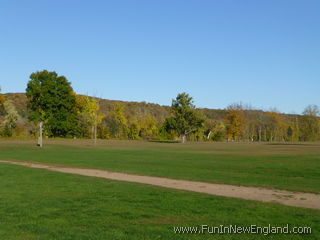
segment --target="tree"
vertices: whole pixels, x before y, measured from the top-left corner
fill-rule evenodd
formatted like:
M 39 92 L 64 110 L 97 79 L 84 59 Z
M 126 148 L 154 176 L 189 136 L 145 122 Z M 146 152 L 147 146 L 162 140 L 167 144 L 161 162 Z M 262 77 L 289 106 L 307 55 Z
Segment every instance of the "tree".
M 138 139 L 139 139 L 140 128 L 141 130 L 139 123 L 135 120 L 134 120 L 130 122 L 128 128 L 128 138 L 133 140 Z
M 310 105 L 308 106 L 307 106 L 303 112 L 303 115 L 316 117 L 319 116 L 320 112 L 319 106 L 315 105 Z
M 30 74 L 30 80 L 27 85 L 26 94 L 28 101 L 29 119 L 36 124 L 43 120 L 44 124 L 44 130 L 46 135 L 55 137 L 59 136 L 63 137 L 70 136 L 74 136 L 79 134 L 78 124 L 77 119 L 76 98 L 70 83 L 64 76 L 60 76 L 55 72 L 50 72 L 46 70 L 41 71 Z
M 100 108 L 99 104 L 95 98 L 90 98 L 87 96 L 78 96 L 77 98 L 77 102 L 79 111 L 80 119 L 84 124 L 81 125 L 83 126 L 88 125 L 91 127 L 92 131 L 91 130 L 92 139 L 94 139 L 94 143 L 96 143 L 97 137 L 97 125 L 101 123 L 103 116 L 103 115 L 98 113 Z
M 192 97 L 185 93 L 182 93 L 177 95 L 176 99 L 172 99 L 171 112 L 173 116 L 166 120 L 168 130 L 172 129 L 176 131 L 181 138 L 183 144 L 186 140 L 186 137 L 191 133 L 193 133 L 202 128 L 204 123 L 204 119 L 195 111 L 195 106 L 194 106 Z
M 242 137 L 244 130 L 245 122 L 245 118 L 243 108 L 241 104 L 233 104 L 229 106 L 228 106 L 226 115 L 227 129 L 226 127 L 227 132 L 227 136 L 228 140 L 238 140 Z
M 300 128 L 299 123 L 297 115 L 292 122 L 291 121 L 290 125 L 292 132 L 290 135 L 289 130 L 288 128 L 288 137 L 289 141 L 290 141 L 294 142 L 299 141 L 300 132 Z
M 148 116 L 150 117 L 147 117 L 141 121 L 140 126 L 139 136 L 145 139 L 152 138 L 156 137 L 158 134 L 158 130 L 157 121 L 154 117 Z
M 159 134 L 160 138 L 164 139 L 168 139 L 173 140 L 175 137 L 176 132 L 175 129 L 175 119 L 174 121 L 173 117 L 169 117 L 165 119 L 162 125 L 159 129 Z
M 83 95 L 76 95 L 76 102 L 78 119 L 78 123 L 80 131 L 80 137 L 88 137 L 88 139 L 91 135 L 91 126 L 88 119 L 89 118 L 86 112 L 86 106 L 88 101 L 87 96 Z
M 286 127 L 284 127 L 282 116 L 278 113 L 278 111 L 274 109 L 275 110 L 269 111 L 271 112 L 266 112 L 266 124 L 267 138 L 270 142 L 274 141 L 278 141 L 282 140 L 282 142 L 285 138 L 286 132 Z
M 224 139 L 225 135 L 225 128 L 224 124 L 220 121 L 211 119 L 206 119 L 205 123 L 205 127 L 204 136 L 206 140 L 221 141 Z
M 5 100 L 5 98 L 3 94 L 1 94 L 1 86 L 0 88 L 0 117 L 4 115 L 5 113 L 3 104 Z
M 209 140 L 211 135 L 214 130 L 216 126 L 216 121 L 212 119 L 206 119 L 206 121 L 204 123 L 205 130 L 204 131 L 204 135 L 206 136 L 204 136 L 206 140 Z
M 11 101 L 8 100 L 3 103 L 5 114 L 6 114 L 4 120 L 2 124 L 2 135 L 10 137 L 13 133 L 13 131 L 16 127 L 16 123 L 18 119 L 19 116 L 14 106 Z
M 4 97 L 2 93 L 1 95 L 1 86 L 0 88 L 0 107 L 4 102 L 5 98 Z
M 124 115 L 124 107 L 118 104 L 114 106 L 113 112 L 110 117 L 109 117 L 106 119 L 106 123 L 112 136 L 116 138 L 127 138 L 128 134 L 128 127 L 127 120 Z
M 263 129 L 265 129 L 266 121 L 266 117 L 264 113 L 265 112 L 259 111 L 256 118 L 257 124 L 257 138 L 260 143 L 263 139 L 262 140 L 263 134 Z M 266 140 L 266 135 L 264 135 L 264 140 Z
M 301 125 L 300 129 L 301 133 L 301 140 L 308 141 L 315 141 L 319 139 L 320 139 L 320 121 L 318 116 L 320 112 L 319 107 L 315 105 L 311 105 L 307 106 L 303 113 L 303 115 L 301 119 Z

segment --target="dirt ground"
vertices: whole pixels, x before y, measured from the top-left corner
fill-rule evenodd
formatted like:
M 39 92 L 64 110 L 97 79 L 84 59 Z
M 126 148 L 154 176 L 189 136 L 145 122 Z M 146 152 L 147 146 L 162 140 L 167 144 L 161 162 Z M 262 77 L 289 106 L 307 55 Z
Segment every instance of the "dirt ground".
M 236 186 L 230 185 L 209 183 L 193 181 L 171 179 L 167 178 L 147 176 L 143 176 L 109 171 L 92 169 L 79 168 L 54 166 L 42 164 L 31 163 L 0 160 L 0 163 L 17 165 L 48 170 L 57 172 L 82 175 L 110 179 L 114 180 L 139 183 L 153 185 L 167 188 L 183 190 L 209 194 L 214 195 L 237 198 L 267 202 L 275 202 L 286 205 L 307 208 L 320 209 L 320 195 L 318 194 L 293 192 L 281 190 L 259 188 L 255 187 Z

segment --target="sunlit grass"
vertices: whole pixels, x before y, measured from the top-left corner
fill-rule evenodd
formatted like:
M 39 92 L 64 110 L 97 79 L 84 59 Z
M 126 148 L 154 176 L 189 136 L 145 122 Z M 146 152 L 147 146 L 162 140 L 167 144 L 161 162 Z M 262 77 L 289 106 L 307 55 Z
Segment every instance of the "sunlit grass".
M 178 235 L 173 233 L 173 226 L 199 226 L 203 224 L 214 226 L 235 224 L 241 226 L 248 226 L 252 225 L 265 226 L 269 224 L 273 226 L 308 226 L 312 228 L 312 235 L 271 235 L 269 239 L 319 239 L 320 211 L 308 209 L 289 207 L 273 203 L 263 203 L 174 190 L 170 190 L 146 185 L 113 181 L 103 179 L 58 173 L 40 169 L 32 169 L 25 167 L 0 164 L 0 239 L 7 240 L 35 239 L 42 240 L 63 240 L 76 239 L 85 240 L 128 239 L 132 240 L 151 239 L 165 239 L 267 239 L 262 235 L 212 235 L 206 234 L 186 235 Z
M 99 141 L 95 147 L 91 140 L 46 140 L 43 150 L 36 147 L 34 141 L 0 141 L 0 159 L 28 161 L 64 165 L 112 170 L 131 173 L 166 177 L 210 182 L 283 189 L 299 191 L 320 193 L 320 145 L 315 143 L 305 144 L 281 144 L 277 145 L 252 143 L 188 143 L 184 144 L 172 143 L 160 143 L 136 141 Z

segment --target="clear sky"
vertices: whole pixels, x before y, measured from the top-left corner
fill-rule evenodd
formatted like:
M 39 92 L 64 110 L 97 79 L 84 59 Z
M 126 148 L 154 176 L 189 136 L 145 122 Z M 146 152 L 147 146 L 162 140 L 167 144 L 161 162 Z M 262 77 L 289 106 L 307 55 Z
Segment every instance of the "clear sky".
M 61 0 L 0 0 L 0 84 L 3 92 L 24 92 L 30 74 L 35 71 L 46 69 L 67 77 L 76 92 L 114 100 L 141 101 L 170 105 L 177 93 L 185 91 L 194 97 L 197 107 L 224 108 L 229 104 L 240 101 L 265 110 L 274 107 L 283 112 L 300 114 L 307 104 L 320 104 L 320 0 L 313 0 L 222 0 L 162 0 L 158 1 L 142 0 L 85 1 Z

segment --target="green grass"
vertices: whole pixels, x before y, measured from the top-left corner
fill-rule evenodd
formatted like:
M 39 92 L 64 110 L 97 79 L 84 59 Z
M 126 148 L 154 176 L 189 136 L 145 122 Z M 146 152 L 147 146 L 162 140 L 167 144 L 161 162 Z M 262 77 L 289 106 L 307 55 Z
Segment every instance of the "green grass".
M 130 173 L 210 182 L 283 189 L 298 191 L 320 193 L 320 144 L 277 145 L 250 143 L 188 143 L 184 144 L 170 143 L 160 143 L 136 141 L 100 141 L 96 147 L 89 141 L 74 140 L 64 141 L 60 140 L 46 142 L 43 149 L 38 149 L 32 141 L 0 141 L 0 159 L 28 161 L 72 166 L 104 169 Z
M 316 210 L 282 206 L 274 203 L 264 203 L 172 190 L 139 184 L 111 181 L 103 179 L 51 172 L 46 170 L 0 164 L 0 240 L 9 240 L 35 239 L 42 240 L 67 240 L 71 239 L 82 240 L 116 240 L 124 239 L 137 240 L 148 239 L 152 240 L 159 239 L 167 240 L 172 239 L 262 239 L 320 239 L 320 211 Z M 178 235 L 173 233 L 173 226 L 199 226 L 203 224 L 214 226 L 236 224 L 240 226 L 248 226 L 253 224 L 263 226 L 270 224 L 274 226 L 308 226 L 312 228 L 312 235 L 271 235 L 267 238 L 262 235 Z

